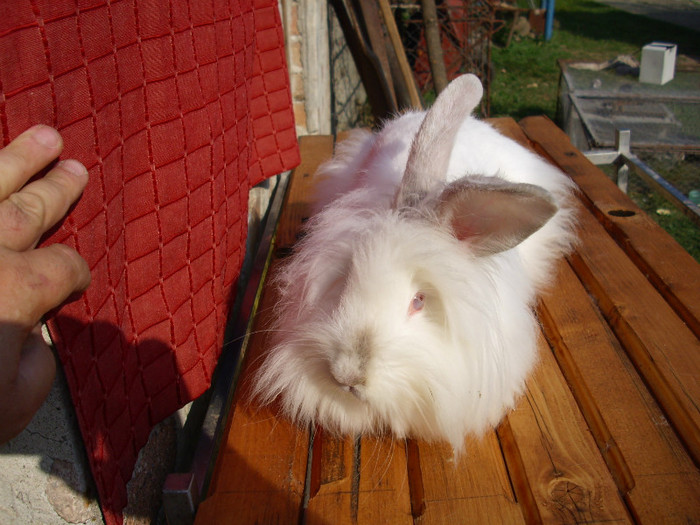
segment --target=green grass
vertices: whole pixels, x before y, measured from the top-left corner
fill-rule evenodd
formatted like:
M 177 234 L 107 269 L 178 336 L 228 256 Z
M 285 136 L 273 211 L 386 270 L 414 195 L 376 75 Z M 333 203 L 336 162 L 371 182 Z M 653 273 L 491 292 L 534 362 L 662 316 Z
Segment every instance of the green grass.
M 629 192 L 634 201 L 651 216 L 658 224 L 672 235 L 696 260 L 700 261 L 700 229 L 676 207 L 651 188 L 643 181 L 635 178 Z M 693 189 L 700 189 L 700 155 L 685 155 L 674 153 L 641 153 L 640 158 L 675 187 L 686 195 Z
M 628 194 L 637 205 L 643 210 L 658 224 L 673 236 L 696 260 L 700 261 L 700 233 L 697 226 L 675 206 L 658 192 L 653 190 L 648 184 L 630 170 L 628 185 Z M 687 187 L 691 187 L 691 181 L 700 179 L 700 159 L 694 156 L 686 159 L 678 158 L 660 158 L 645 153 L 639 157 L 658 172 L 664 172 L 665 178 L 680 190 L 687 192 Z M 614 167 L 602 165 L 601 169 L 614 180 Z
M 558 0 L 556 4 L 554 33 L 551 40 L 525 38 L 519 41 L 513 41 L 507 48 L 503 46 L 507 32 L 503 30 L 495 36 L 492 52 L 493 75 L 491 91 L 491 116 L 511 116 L 517 119 L 534 114 L 543 114 L 555 119 L 559 72 L 557 59 L 570 59 L 583 61 L 602 62 L 623 54 L 629 54 L 639 59 L 642 46 L 652 41 L 670 41 L 678 44 L 680 54 L 700 56 L 700 37 L 697 32 L 674 25 L 623 12 L 596 2 L 582 0 Z
M 596 2 L 584 0 L 556 0 L 554 35 L 549 42 L 539 39 L 526 38 L 512 41 L 508 47 L 504 46 L 507 28 L 495 36 L 492 52 L 493 77 L 491 87 L 491 116 L 510 116 L 517 120 L 530 115 L 545 115 L 556 121 L 557 102 L 560 72 L 557 61 L 561 59 L 581 61 L 603 62 L 621 55 L 631 55 L 639 60 L 642 46 L 653 41 L 666 41 L 678 44 L 678 53 L 693 56 L 700 56 L 700 34 L 692 30 L 620 11 Z M 700 230 L 677 209 L 637 177 L 631 174 L 629 193 L 633 200 L 678 241 L 692 255 L 700 262 Z M 700 189 L 700 162 L 697 156 L 679 159 L 668 155 L 645 155 L 642 159 L 686 194 L 692 189 Z M 606 172 L 611 173 L 613 168 L 606 168 Z

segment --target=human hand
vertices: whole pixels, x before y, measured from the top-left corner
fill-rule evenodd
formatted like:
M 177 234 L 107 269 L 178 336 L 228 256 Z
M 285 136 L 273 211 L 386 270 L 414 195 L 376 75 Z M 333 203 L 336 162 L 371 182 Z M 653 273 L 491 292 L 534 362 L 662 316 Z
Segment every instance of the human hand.
M 62 303 L 74 292 L 85 290 L 90 283 L 90 272 L 87 264 L 74 249 L 60 244 L 35 249 L 41 236 L 64 217 L 70 207 L 80 196 L 88 180 L 87 171 L 77 160 L 60 161 L 44 177 L 28 183 L 29 179 L 59 156 L 63 147 L 62 139 L 55 129 L 39 125 L 29 129 L 0 151 L 0 444 L 14 437 L 26 427 L 49 393 L 57 369 L 54 356 L 42 337 L 39 321 L 46 312 Z

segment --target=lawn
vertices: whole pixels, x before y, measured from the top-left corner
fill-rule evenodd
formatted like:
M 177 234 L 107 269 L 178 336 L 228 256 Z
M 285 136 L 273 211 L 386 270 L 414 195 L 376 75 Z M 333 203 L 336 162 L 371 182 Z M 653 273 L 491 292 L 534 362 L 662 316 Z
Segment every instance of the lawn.
M 555 27 L 551 41 L 525 38 L 520 41 L 513 41 L 507 48 L 502 45 L 505 40 L 505 30 L 495 36 L 492 51 L 493 76 L 491 92 L 491 116 L 512 116 L 516 119 L 535 114 L 543 114 L 555 119 L 559 71 L 557 59 L 573 59 L 579 61 L 603 62 L 625 54 L 640 58 L 642 46 L 652 41 L 666 41 L 678 43 L 680 54 L 700 56 L 700 36 L 697 32 L 674 25 L 623 12 L 599 3 L 585 0 L 556 0 Z
M 548 43 L 541 39 L 523 38 L 505 47 L 505 30 L 495 36 L 492 52 L 493 75 L 491 87 L 491 116 L 511 116 L 517 120 L 529 115 L 546 115 L 556 121 L 556 116 L 559 75 L 558 60 L 565 59 L 580 61 L 603 62 L 621 55 L 630 55 L 639 60 L 642 46 L 655 40 L 678 43 L 678 54 L 700 57 L 700 33 L 674 25 L 623 12 L 596 2 L 584 0 L 557 0 L 556 4 L 554 34 Z M 629 195 L 700 262 L 700 230 L 671 204 L 665 201 L 643 182 L 631 175 Z M 696 155 L 642 155 L 645 161 L 684 192 L 700 188 L 700 158 Z M 523 8 L 529 4 L 524 0 Z

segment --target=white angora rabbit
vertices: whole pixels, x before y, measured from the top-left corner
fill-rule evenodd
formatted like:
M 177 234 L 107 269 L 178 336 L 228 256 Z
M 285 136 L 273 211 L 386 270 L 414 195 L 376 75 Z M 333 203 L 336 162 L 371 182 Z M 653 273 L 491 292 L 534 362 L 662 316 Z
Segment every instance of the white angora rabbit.
M 284 414 L 301 425 L 313 423 L 342 434 L 392 432 L 395 436 L 447 441 L 460 453 L 468 432 L 479 434 L 497 423 L 514 404 L 536 359 L 536 322 L 532 309 L 537 292 L 546 284 L 554 263 L 573 243 L 572 183 L 560 170 L 470 115 L 482 97 L 482 85 L 475 75 L 464 75 L 450 83 L 428 112 L 410 112 L 388 122 L 378 134 L 358 130 L 339 146 L 336 156 L 318 170 L 324 198 L 306 228 L 306 234 L 275 278 L 280 294 L 271 344 L 254 379 L 253 395 L 264 405 L 278 398 Z

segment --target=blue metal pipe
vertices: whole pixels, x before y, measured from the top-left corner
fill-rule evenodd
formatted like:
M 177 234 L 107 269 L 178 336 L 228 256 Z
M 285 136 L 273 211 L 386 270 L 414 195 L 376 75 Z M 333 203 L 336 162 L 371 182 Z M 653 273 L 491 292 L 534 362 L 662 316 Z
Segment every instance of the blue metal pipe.
M 541 0 L 541 8 L 546 10 L 545 29 L 545 40 L 548 41 L 552 38 L 555 6 L 555 0 Z

